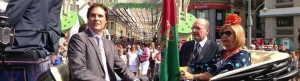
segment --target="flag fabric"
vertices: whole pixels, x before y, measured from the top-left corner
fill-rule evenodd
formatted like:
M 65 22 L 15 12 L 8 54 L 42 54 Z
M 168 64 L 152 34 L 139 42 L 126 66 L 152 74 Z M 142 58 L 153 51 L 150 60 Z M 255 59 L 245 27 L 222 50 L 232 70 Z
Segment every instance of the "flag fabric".
M 180 77 L 179 64 L 179 57 L 178 38 L 178 31 L 176 26 L 177 24 L 177 18 L 176 13 L 177 15 L 176 8 L 176 0 L 163 0 L 163 5 L 162 18 L 160 32 L 160 40 L 163 53 L 162 52 L 163 56 L 162 63 L 160 69 L 160 81 L 179 81 Z

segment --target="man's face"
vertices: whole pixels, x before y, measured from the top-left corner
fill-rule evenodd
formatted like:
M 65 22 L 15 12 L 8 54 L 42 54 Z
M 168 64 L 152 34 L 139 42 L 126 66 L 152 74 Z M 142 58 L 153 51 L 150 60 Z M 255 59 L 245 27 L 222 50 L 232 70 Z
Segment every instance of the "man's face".
M 207 23 L 204 23 L 206 22 L 199 20 L 201 21 L 196 21 L 193 26 L 192 28 L 192 32 L 194 39 L 198 42 L 202 41 L 203 39 L 204 41 L 205 36 L 206 38 L 209 32 L 207 25 Z
M 102 33 L 105 28 L 105 25 L 107 21 L 106 20 L 105 14 L 106 15 L 104 10 L 100 7 L 94 7 L 91 11 L 89 15 L 88 22 L 89 27 L 95 32 L 101 32 L 102 30 Z

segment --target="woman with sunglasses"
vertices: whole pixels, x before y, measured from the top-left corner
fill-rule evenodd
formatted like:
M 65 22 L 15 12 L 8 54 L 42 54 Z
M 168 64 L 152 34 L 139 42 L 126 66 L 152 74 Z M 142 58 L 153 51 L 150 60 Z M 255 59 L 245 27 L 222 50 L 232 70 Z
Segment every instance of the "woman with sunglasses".
M 245 50 L 244 51 L 245 41 L 245 33 L 243 27 L 240 25 L 242 21 L 241 22 L 241 18 L 238 15 L 234 14 L 233 14 L 229 16 L 228 17 L 225 22 L 226 24 L 222 26 L 220 33 L 221 35 L 221 40 L 222 44 L 225 48 L 225 50 L 221 51 L 222 52 L 216 54 L 212 60 L 209 62 L 213 64 L 213 65 L 207 68 L 201 68 L 201 69 L 203 73 L 195 74 L 190 74 L 190 72 L 189 70 L 182 72 L 181 77 L 182 79 L 191 80 L 208 80 L 212 77 L 219 74 L 223 73 L 240 68 L 242 68 L 251 65 L 251 58 L 250 53 Z

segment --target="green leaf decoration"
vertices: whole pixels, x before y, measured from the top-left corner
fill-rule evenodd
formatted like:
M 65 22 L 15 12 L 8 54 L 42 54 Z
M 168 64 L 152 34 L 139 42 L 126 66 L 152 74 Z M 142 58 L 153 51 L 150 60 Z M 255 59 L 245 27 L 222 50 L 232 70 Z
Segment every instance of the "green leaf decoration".
M 85 24 L 85 22 L 82 17 L 78 14 L 78 17 L 80 26 L 84 24 Z
M 75 14 L 75 12 L 70 10 L 68 17 L 67 15 L 62 15 L 61 24 L 62 29 L 61 27 L 62 32 L 66 32 L 70 30 L 68 29 L 70 29 L 75 25 L 78 20 L 78 16 L 76 12 Z
M 184 18 L 184 14 L 182 13 L 184 12 L 180 13 L 179 17 L 180 21 L 178 24 L 178 32 L 181 33 L 185 34 L 190 33 L 192 32 L 191 28 L 196 20 L 196 17 L 189 13 L 188 12 L 185 20 Z

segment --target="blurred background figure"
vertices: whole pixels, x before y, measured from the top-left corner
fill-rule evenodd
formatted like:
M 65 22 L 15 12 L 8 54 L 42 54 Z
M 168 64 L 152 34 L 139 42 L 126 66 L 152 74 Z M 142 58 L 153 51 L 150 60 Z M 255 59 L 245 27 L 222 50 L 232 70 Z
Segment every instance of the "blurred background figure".
M 117 46 L 117 52 L 120 57 L 125 63 L 126 65 L 127 63 L 127 55 L 125 55 L 123 45 L 122 46 L 119 42 L 116 46 Z
M 289 52 L 291 53 L 290 56 L 290 69 L 293 69 L 298 68 L 298 59 L 297 61 L 298 57 L 294 51 Z M 293 77 L 295 78 L 291 78 L 291 81 L 298 81 L 298 76 Z
M 141 62 L 142 64 L 141 59 L 141 55 L 143 54 L 143 50 L 141 48 L 140 44 L 137 44 L 137 48 L 139 61 L 140 62 L 138 71 L 138 75 L 141 75 L 142 69 L 142 67 L 141 64 L 142 66 Z
M 144 46 L 143 54 L 141 55 L 140 56 L 141 66 L 142 68 L 141 75 L 147 75 L 149 67 L 149 62 L 150 64 L 149 59 L 151 56 L 150 55 L 150 51 L 149 44 L 147 43 L 145 43 Z
M 279 52 L 278 49 L 278 45 L 277 44 L 273 44 L 273 47 L 272 52 Z
M 250 50 L 255 50 L 256 48 L 257 47 L 253 44 L 250 45 Z
M 136 45 L 134 43 L 133 45 L 132 43 L 131 50 L 127 52 L 128 64 L 130 71 L 132 72 L 137 76 L 138 69 L 139 65 L 138 52 L 136 49 Z
M 286 53 L 291 54 L 290 50 L 288 49 L 286 49 L 286 45 L 285 44 L 281 44 L 279 50 L 277 51 Z
M 149 61 L 150 62 L 149 67 L 148 74 L 150 78 L 153 78 L 154 74 L 155 58 L 154 59 L 155 56 L 158 52 L 156 48 L 156 46 L 155 42 L 151 42 L 150 47 L 150 54 L 151 58 L 150 56 Z

